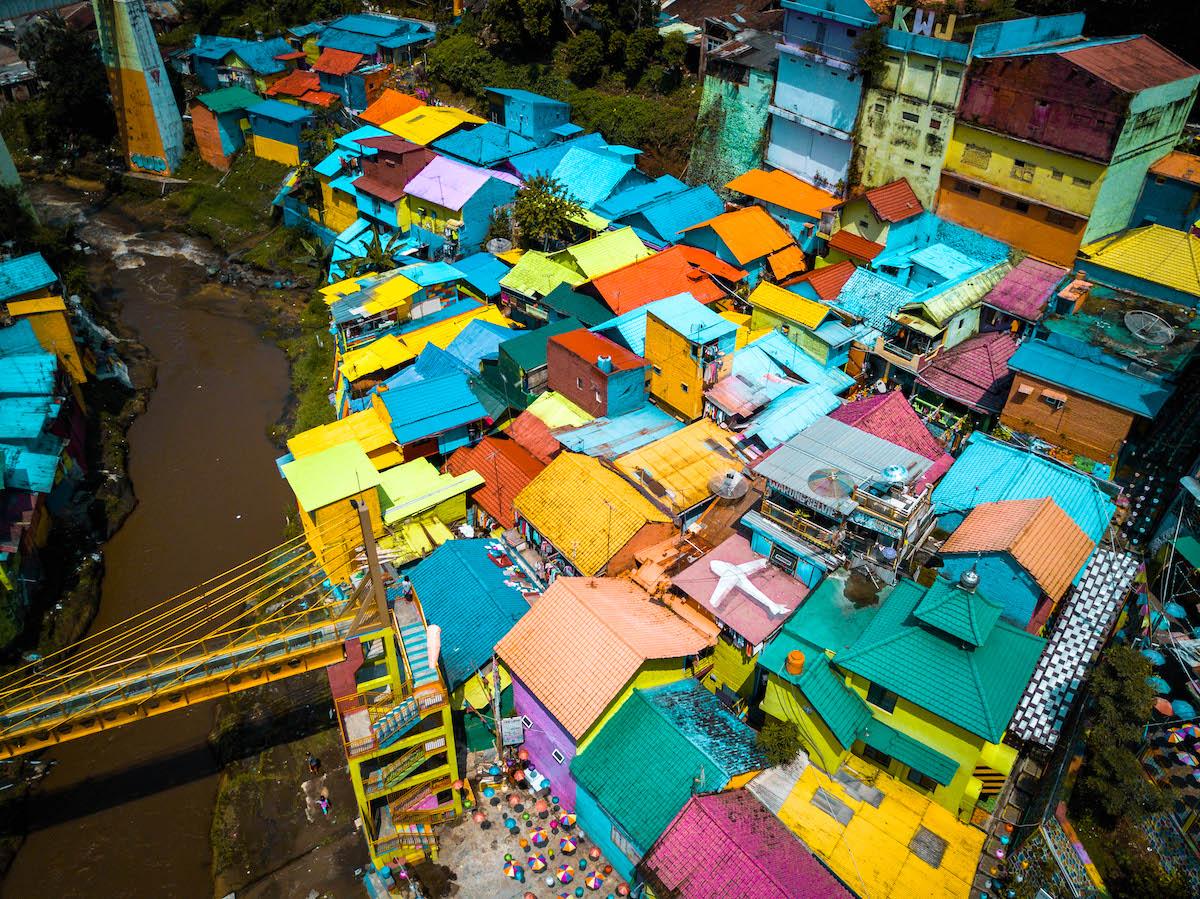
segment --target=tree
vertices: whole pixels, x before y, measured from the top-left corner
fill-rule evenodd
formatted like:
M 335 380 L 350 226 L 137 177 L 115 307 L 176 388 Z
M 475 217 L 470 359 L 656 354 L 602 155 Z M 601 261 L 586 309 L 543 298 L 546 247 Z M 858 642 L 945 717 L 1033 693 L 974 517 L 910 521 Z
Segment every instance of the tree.
M 93 151 L 109 145 L 116 136 L 116 122 L 110 97 L 107 73 L 94 44 L 84 33 L 68 29 L 62 19 L 55 15 L 31 28 L 19 42 L 18 53 L 36 71 L 41 90 L 35 101 L 41 113 L 29 135 L 31 149 L 54 158 L 68 158 L 80 151 Z
M 490 30 L 501 50 L 510 56 L 544 56 L 554 45 L 562 30 L 562 13 L 558 0 L 489 0 L 483 12 L 483 22 Z
M 364 254 L 341 263 L 342 268 L 347 277 L 355 277 L 361 274 L 386 272 L 398 267 L 393 255 L 405 238 L 403 234 L 397 232 L 390 235 L 386 243 L 382 240 L 378 229 L 373 226 L 371 239 L 365 248 Z
M 595 83 L 603 72 L 605 56 L 603 42 L 596 32 L 586 29 L 566 42 L 563 48 L 563 56 L 565 60 L 568 76 L 572 82 L 581 87 L 587 87 Z
M 617 31 L 630 32 L 643 28 L 651 28 L 657 20 L 659 5 L 655 0 L 592 0 L 588 10 L 589 16 L 595 20 L 604 32 L 609 33 Z
M 625 71 L 629 84 L 635 84 L 644 75 L 647 69 L 657 56 L 662 43 L 662 37 L 655 28 L 643 28 L 633 32 L 629 37 L 626 43 L 625 58 Z
M 799 730 L 796 722 L 769 718 L 756 737 L 756 743 L 763 751 L 772 766 L 786 765 L 796 758 L 801 749 Z
M 549 176 L 536 175 L 528 179 L 516 195 L 513 206 L 513 217 L 521 245 L 526 247 L 537 246 L 544 250 L 548 248 L 551 242 L 564 239 L 571 229 L 571 218 L 581 216 L 584 211 L 580 204 L 559 181 Z

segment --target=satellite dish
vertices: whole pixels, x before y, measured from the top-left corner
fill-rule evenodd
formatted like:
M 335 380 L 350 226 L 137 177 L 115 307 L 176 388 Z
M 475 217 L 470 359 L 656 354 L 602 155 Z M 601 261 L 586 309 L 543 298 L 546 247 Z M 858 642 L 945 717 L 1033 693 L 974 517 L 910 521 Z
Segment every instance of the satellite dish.
M 832 499 L 839 499 L 849 497 L 853 492 L 856 484 L 837 468 L 822 468 L 814 471 L 807 477 L 807 486 L 814 495 Z
M 493 255 L 497 255 L 511 251 L 513 247 L 512 241 L 505 238 L 493 238 L 487 242 L 486 246 L 487 252 Z
M 710 479 L 708 486 L 711 493 L 725 499 L 739 499 L 745 496 L 749 489 L 749 483 L 745 476 L 736 470 L 728 470 L 722 475 L 717 475 Z
M 1170 344 L 1175 339 L 1175 328 L 1160 316 L 1152 312 L 1144 310 L 1134 310 L 1125 314 L 1124 323 L 1127 329 L 1137 338 L 1143 342 L 1151 345 L 1162 346 Z
M 889 465 L 883 469 L 880 475 L 880 481 L 886 484 L 894 486 L 903 484 L 908 480 L 908 472 L 906 468 L 900 465 Z

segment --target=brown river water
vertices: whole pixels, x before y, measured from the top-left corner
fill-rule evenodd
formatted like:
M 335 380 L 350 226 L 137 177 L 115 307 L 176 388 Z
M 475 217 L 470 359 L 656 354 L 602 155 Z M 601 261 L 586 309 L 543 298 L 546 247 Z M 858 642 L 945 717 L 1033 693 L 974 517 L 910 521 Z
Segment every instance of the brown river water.
M 280 542 L 288 494 L 273 462 L 277 452 L 266 431 L 282 412 L 289 392 L 286 360 L 280 349 L 262 339 L 246 311 L 255 300 L 251 291 L 214 286 L 204 268 L 221 260 L 206 243 L 176 234 L 138 234 L 136 224 L 109 210 L 83 218 L 79 197 L 40 187 L 34 197 L 44 218 L 79 219 L 81 237 L 96 250 L 93 268 L 99 289 L 110 283 L 123 319 L 158 362 L 156 390 L 129 432 L 129 472 L 139 504 L 105 548 L 106 571 L 95 629 L 107 627 Z M 59 760 L 30 804 L 30 833 L 0 889 L 3 897 L 169 897 L 207 899 L 212 896 L 209 836 L 218 769 L 204 741 L 212 722 L 212 707 L 202 705 L 68 743 L 49 756 Z

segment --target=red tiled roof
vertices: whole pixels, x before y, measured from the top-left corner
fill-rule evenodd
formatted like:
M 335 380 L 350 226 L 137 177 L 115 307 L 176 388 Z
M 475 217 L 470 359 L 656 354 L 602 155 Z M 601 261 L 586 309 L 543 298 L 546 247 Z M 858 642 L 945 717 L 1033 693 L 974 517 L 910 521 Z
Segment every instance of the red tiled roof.
M 319 77 L 316 72 L 296 69 L 273 83 L 265 92 L 268 97 L 282 96 L 301 97 L 307 92 L 320 90 Z
M 549 340 L 567 350 L 576 356 L 594 364 L 598 357 L 607 356 L 611 359 L 613 370 L 622 371 L 644 368 L 648 363 L 640 356 L 603 336 L 592 332 L 585 328 L 550 336 Z
M 906 179 L 901 179 L 867 191 L 865 197 L 877 217 L 881 220 L 894 223 L 905 220 L 924 211 L 922 205 Z
M 1044 262 L 1027 256 L 1004 276 L 984 298 L 986 304 L 1031 322 L 1035 322 L 1040 319 L 1057 287 L 1067 275 L 1067 269 Z
M 805 274 L 791 282 L 790 286 L 800 283 L 808 283 L 815 291 L 821 300 L 829 302 L 837 298 L 846 283 L 852 275 L 855 269 L 854 263 L 848 260 L 843 260 L 831 265 L 825 266 Z
M 596 278 L 581 288 L 584 292 L 595 293 L 614 313 L 621 314 L 656 300 L 687 292 L 700 302 L 706 304 L 715 302 L 725 297 L 727 293 L 707 275 L 705 271 L 691 264 L 681 247 L 673 247 Z
M 829 417 L 916 453 L 934 463 L 915 484 L 919 487 L 936 482 L 950 467 L 954 460 L 934 437 L 901 391 L 898 389 L 887 393 L 869 396 L 846 404 L 831 413 Z
M 916 380 L 939 395 L 963 404 L 976 411 L 987 413 L 998 413 L 1004 406 L 1011 376 L 1007 363 L 1017 348 L 1017 342 L 1011 333 L 1005 331 L 981 334 L 939 354 L 920 371 Z
M 506 430 L 505 434 L 528 451 L 533 456 L 543 463 L 548 464 L 562 449 L 561 445 L 544 422 L 531 412 L 525 411 L 515 418 Z
M 1058 55 L 1124 91 L 1135 92 L 1187 78 L 1197 74 L 1198 70 L 1149 37 L 1140 35 L 1130 38 L 1073 50 L 1067 45 Z
M 335 94 L 327 91 L 319 90 L 307 92 L 299 98 L 300 102 L 325 107 L 329 107 L 338 102 L 340 98 Z
M 344 76 L 355 70 L 362 63 L 364 58 L 362 54 L 339 50 L 332 48 L 324 48 L 317 61 L 313 66 L 314 70 L 321 73 L 338 76 Z
M 853 258 L 868 262 L 876 257 L 886 248 L 882 245 L 869 240 L 847 230 L 843 229 L 835 233 L 829 240 L 829 247 L 839 251 Z
M 692 265 L 714 276 L 733 283 L 746 279 L 748 273 L 744 270 L 723 261 L 713 253 L 705 249 L 681 244 L 671 249 L 679 252 Z
M 474 447 L 460 447 L 447 460 L 447 471 L 456 476 L 475 470 L 484 480 L 484 484 L 473 495 L 474 501 L 486 512 L 507 528 L 515 527 L 513 500 L 546 466 L 514 440 L 488 436 Z
M 363 147 L 380 150 L 390 153 L 401 155 L 416 151 L 429 152 L 428 149 L 398 136 L 389 135 L 387 136 L 358 139 L 354 142 Z

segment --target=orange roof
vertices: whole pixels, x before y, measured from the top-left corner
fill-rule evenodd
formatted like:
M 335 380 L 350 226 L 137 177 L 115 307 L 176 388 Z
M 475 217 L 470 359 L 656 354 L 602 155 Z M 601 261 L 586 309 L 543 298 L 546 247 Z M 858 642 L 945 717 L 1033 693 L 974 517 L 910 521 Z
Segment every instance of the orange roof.
M 843 229 L 833 234 L 828 243 L 830 248 L 837 250 L 853 258 L 869 262 L 877 256 L 884 250 L 884 246 L 847 230 Z
M 723 261 L 713 253 L 702 248 L 680 244 L 669 249 L 679 252 L 692 265 L 714 276 L 730 282 L 737 282 L 744 279 L 749 275 L 746 271 Z
M 984 503 L 971 511 L 942 547 L 942 553 L 1008 552 L 1028 573 L 1054 602 L 1061 598 L 1094 549 L 1096 545 L 1050 497 L 1040 499 L 1012 500 Z
M 855 270 L 855 264 L 846 259 L 836 263 L 819 268 L 805 274 L 794 280 L 789 286 L 799 283 L 808 283 L 815 291 L 820 299 L 827 302 L 836 299 L 840 292 Z
M 919 199 L 907 181 L 902 178 L 888 184 L 866 191 L 865 196 L 869 205 L 878 218 L 884 221 L 893 223 L 905 220 L 924 211 Z
M 610 358 L 613 370 L 621 371 L 644 368 L 649 364 L 645 359 L 602 335 L 596 334 L 585 328 L 550 336 L 549 341 L 563 347 L 576 356 L 594 364 L 599 356 L 606 356 Z
M 362 54 L 330 48 L 324 48 L 313 67 L 313 71 L 338 76 L 344 76 L 355 70 L 362 63 L 364 58 Z
M 663 605 L 655 604 L 642 589 L 626 579 L 559 577 L 495 648 L 508 670 L 525 685 L 577 741 L 583 738 L 648 660 L 678 658 L 696 653 L 715 642 Z
M 811 185 L 781 170 L 767 171 L 756 169 L 747 172 L 725 185 L 727 189 L 803 214 L 815 219 L 820 217 L 822 210 L 838 203 L 838 199 L 832 194 Z
M 368 123 L 381 127 L 387 122 L 399 117 L 425 104 L 416 97 L 388 88 L 360 114 L 359 118 Z
M 307 92 L 299 98 L 300 102 L 325 107 L 329 107 L 339 101 L 339 96 L 331 92 L 318 90 Z
M 684 229 L 685 233 L 707 227 L 715 232 L 741 265 L 762 258 L 795 242 L 793 238 L 761 207 L 751 206 L 745 208 L 724 213 L 709 220 Z
M 588 285 L 616 314 L 622 314 L 656 300 L 687 292 L 700 302 L 708 305 L 725 297 L 727 293 L 708 276 L 703 268 L 692 265 L 681 247 L 673 247 L 629 264 L 592 280 Z M 710 257 L 725 268 L 737 272 L 741 271 L 726 265 L 710 253 Z
M 551 432 L 548 426 L 532 412 L 524 411 L 513 420 L 505 432 L 513 440 L 523 447 L 541 462 L 548 464 L 561 449 L 561 445 Z
M 310 91 L 320 90 L 319 77 L 316 72 L 296 69 L 273 83 L 266 91 L 267 96 L 272 97 L 280 95 L 295 97 L 301 97 Z
M 805 271 L 807 267 L 803 251 L 798 246 L 793 244 L 768 256 L 768 263 L 776 279 L 781 280 Z
M 1157 161 L 1150 167 L 1150 172 L 1156 175 L 1167 177 L 1195 185 L 1200 185 L 1200 157 L 1179 151 L 1173 151 Z
M 516 496 L 545 466 L 516 441 L 502 437 L 489 436 L 473 447 L 461 447 L 450 456 L 445 467 L 455 477 L 475 470 L 484 480 L 484 484 L 472 495 L 475 503 L 507 529 L 516 526 L 512 503 Z

